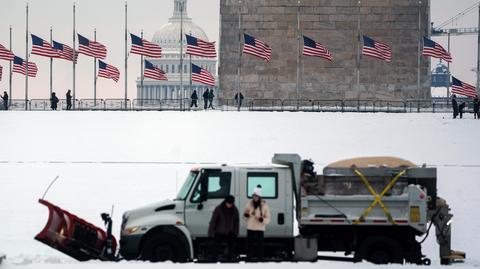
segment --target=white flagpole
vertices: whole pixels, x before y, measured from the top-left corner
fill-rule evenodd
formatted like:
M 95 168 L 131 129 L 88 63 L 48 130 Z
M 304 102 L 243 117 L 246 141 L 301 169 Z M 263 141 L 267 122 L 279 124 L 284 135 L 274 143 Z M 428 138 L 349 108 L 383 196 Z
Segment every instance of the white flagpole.
M 73 4 L 73 41 L 72 45 L 73 53 L 73 59 L 72 63 L 73 73 L 72 72 L 73 83 L 72 87 L 73 99 L 72 107 L 75 111 L 76 99 L 76 90 L 75 92 L 76 86 L 76 60 L 76 29 L 75 10 L 76 9 L 75 2 Z
M 97 95 L 96 91 L 97 85 L 97 59 L 95 56 L 93 60 L 94 68 L 94 87 L 93 89 L 94 91 L 93 95 L 94 103 L 95 108 L 97 105 L 96 99 Z M 94 40 L 96 43 L 96 28 L 94 28 Z
M 141 77 L 140 86 L 141 100 L 143 97 L 143 93 L 144 77 L 144 67 L 145 63 L 144 62 L 144 57 L 142 53 L 141 55 Z M 141 37 L 143 40 L 143 28 L 141 31 Z M 143 99 L 142 102 L 143 104 Z
M 50 97 L 53 91 L 53 57 L 50 57 Z M 50 44 L 53 44 L 53 34 L 52 25 L 50 28 Z
M 422 42 L 421 19 L 421 6 L 422 2 L 418 0 L 418 41 L 417 60 L 417 98 L 420 99 L 421 95 L 421 84 L 420 80 L 421 74 L 421 46 Z
M 127 40 L 128 33 L 127 26 L 128 28 L 127 21 L 127 14 L 128 10 L 127 1 L 125 1 L 125 72 L 125 79 L 124 83 L 125 91 L 125 95 L 124 99 L 125 105 L 125 110 L 127 109 L 128 89 L 128 56 L 127 45 L 128 47 Z
M 357 46 L 357 69 L 356 80 L 358 96 L 357 96 L 359 102 L 360 96 L 361 96 L 360 91 L 360 67 L 361 53 L 360 48 L 362 40 L 361 27 L 361 1 L 359 0 L 358 3 L 358 20 L 357 31 L 358 35 Z M 358 101 L 357 105 L 357 109 L 359 109 L 359 103 Z
M 184 2 L 180 2 L 181 21 L 180 34 L 180 99 L 181 97 L 180 104 L 180 110 L 183 110 L 183 101 L 184 97 L 183 86 L 183 12 L 185 7 L 184 6 Z
M 10 61 L 9 68 L 9 105 L 8 103 L 9 107 L 11 105 L 12 95 L 12 61 Z M 9 50 L 12 51 L 12 27 L 10 24 L 9 35 L 10 39 L 9 44 Z
M 25 63 L 26 67 L 25 86 L 25 110 L 28 110 L 28 75 L 29 71 L 28 62 L 29 58 L 28 57 L 28 50 L 29 38 L 28 33 L 29 35 L 28 24 L 28 2 L 26 5 L 26 42 Z
M 301 35 L 300 28 L 300 15 L 301 1 L 299 0 L 297 4 L 297 63 L 296 86 L 296 92 L 297 100 L 301 99 L 300 98 L 299 91 L 299 85 L 300 81 L 299 76 L 300 78 L 299 70 L 301 53 L 300 52 L 300 39 L 301 41 L 300 33 Z
M 477 95 L 480 91 L 480 30 L 477 35 L 477 71 L 476 73 L 477 75 L 476 87 Z M 479 7 L 478 22 L 478 26 L 480 29 L 480 4 Z
M 242 56 L 242 46 L 241 42 L 242 38 L 241 39 L 242 34 L 241 27 L 241 16 L 242 0 L 239 0 L 238 19 L 238 34 L 239 54 L 239 59 L 237 69 L 237 111 L 240 111 L 240 78 L 241 74 Z

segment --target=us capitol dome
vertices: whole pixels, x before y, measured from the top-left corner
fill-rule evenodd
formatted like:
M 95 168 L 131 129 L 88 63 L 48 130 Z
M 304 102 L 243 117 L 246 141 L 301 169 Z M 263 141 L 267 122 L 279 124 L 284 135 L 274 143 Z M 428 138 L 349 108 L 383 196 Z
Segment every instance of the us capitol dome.
M 174 0 L 174 12 L 168 23 L 162 26 L 153 36 L 152 41 L 157 44 L 162 48 L 162 58 L 145 58 L 159 68 L 166 72 L 167 81 L 161 81 L 144 78 L 143 91 L 141 88 L 141 82 L 139 77 L 137 80 L 137 99 L 151 100 L 162 99 L 174 99 L 181 98 L 180 79 L 180 46 L 179 42 L 182 17 L 183 17 L 183 34 L 188 34 L 206 41 L 210 41 L 203 29 L 194 23 L 187 13 L 187 0 Z M 183 35 L 183 82 L 184 98 L 190 98 L 191 91 L 196 90 L 200 99 L 204 90 L 212 88 L 213 87 L 195 82 L 193 82 L 190 88 L 190 56 L 193 63 L 207 70 L 214 76 L 217 82 L 216 69 L 217 58 L 206 58 L 195 56 L 186 55 L 186 39 Z M 181 7 L 182 2 L 184 7 L 183 16 Z M 216 93 L 216 86 L 214 90 Z

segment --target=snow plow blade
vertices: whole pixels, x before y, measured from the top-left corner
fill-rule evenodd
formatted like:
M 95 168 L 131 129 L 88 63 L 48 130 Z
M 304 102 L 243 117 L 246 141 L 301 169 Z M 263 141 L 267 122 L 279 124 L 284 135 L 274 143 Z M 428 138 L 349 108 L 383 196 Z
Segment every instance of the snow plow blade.
M 107 233 L 102 229 L 78 217 L 43 199 L 39 199 L 39 203 L 45 205 L 49 211 L 49 215 L 47 223 L 43 230 L 35 236 L 35 239 L 79 261 L 85 261 L 93 259 L 110 260 L 114 258 L 115 252 L 117 245 L 115 238 Z

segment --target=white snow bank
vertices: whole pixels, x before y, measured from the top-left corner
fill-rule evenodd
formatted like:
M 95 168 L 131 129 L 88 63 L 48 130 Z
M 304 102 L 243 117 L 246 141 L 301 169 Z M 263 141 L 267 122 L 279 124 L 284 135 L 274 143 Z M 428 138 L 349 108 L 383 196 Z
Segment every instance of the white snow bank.
M 269 113 L 223 112 L 206 113 L 148 112 L 0 112 L 0 139 L 4 144 L 0 154 L 0 250 L 6 253 L 8 258 L 1 268 L 147 268 L 154 267 L 197 268 L 212 267 L 212 265 L 167 263 L 160 265 L 138 262 L 102 263 L 94 262 L 80 263 L 32 239 L 46 224 L 48 210 L 37 202 L 50 182 L 58 174 L 60 178 L 47 195 L 47 199 L 99 226 L 103 226 L 99 214 L 110 210 L 114 203 L 114 233 L 118 236 L 121 215 L 125 210 L 174 196 L 189 169 L 195 162 L 238 163 L 268 163 L 274 152 L 295 152 L 316 162 L 318 171 L 328 163 L 345 158 L 369 155 L 391 155 L 401 157 L 420 164 L 438 165 L 438 183 L 439 195 L 447 199 L 455 215 L 453 226 L 453 247 L 467 252 L 467 262 L 461 266 L 480 267 L 480 255 L 477 251 L 480 238 L 478 179 L 480 168 L 478 136 L 480 132 L 480 122 L 466 115 L 467 119 L 455 120 L 444 114 Z M 426 254 L 433 260 L 434 268 L 438 265 L 438 250 L 433 232 L 423 247 Z M 317 263 L 299 263 L 295 265 L 307 268 L 326 266 L 330 268 L 351 268 L 351 263 L 321 261 Z M 292 263 L 247 264 L 249 268 L 291 267 Z M 245 267 L 245 264 L 214 265 L 214 267 Z M 371 264 L 360 264 L 355 267 L 371 267 Z

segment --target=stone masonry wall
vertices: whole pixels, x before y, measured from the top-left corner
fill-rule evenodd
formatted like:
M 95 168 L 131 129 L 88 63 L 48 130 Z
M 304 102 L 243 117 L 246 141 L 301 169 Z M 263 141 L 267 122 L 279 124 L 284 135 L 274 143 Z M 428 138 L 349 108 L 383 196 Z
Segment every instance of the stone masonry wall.
M 361 28 L 364 35 L 388 44 L 392 47 L 393 59 L 391 64 L 369 57 L 362 56 L 360 63 L 360 92 L 356 86 L 356 61 L 358 45 L 358 0 L 301 0 L 300 15 L 300 25 L 301 33 L 325 45 L 333 54 L 334 62 L 315 57 L 301 56 L 299 97 L 311 99 L 333 98 L 337 99 L 390 99 L 425 98 L 430 97 L 429 59 L 421 56 L 421 92 L 417 90 L 418 9 L 418 0 L 362 0 L 360 6 Z M 269 63 L 250 55 L 243 55 L 241 62 L 241 92 L 248 98 L 277 98 L 284 99 L 297 97 L 296 85 L 297 71 L 297 24 L 298 0 L 243 0 L 240 6 L 238 0 L 221 0 L 221 27 L 219 72 L 221 98 L 232 98 L 237 90 L 237 67 L 239 63 L 239 37 L 238 14 L 240 9 L 242 22 L 242 31 L 268 43 L 272 49 L 272 58 Z M 424 0 L 421 7 L 422 35 L 426 35 L 429 28 L 428 0 Z M 300 51 L 303 47 L 303 38 L 301 38 Z

